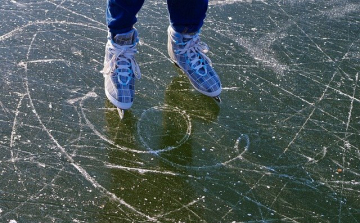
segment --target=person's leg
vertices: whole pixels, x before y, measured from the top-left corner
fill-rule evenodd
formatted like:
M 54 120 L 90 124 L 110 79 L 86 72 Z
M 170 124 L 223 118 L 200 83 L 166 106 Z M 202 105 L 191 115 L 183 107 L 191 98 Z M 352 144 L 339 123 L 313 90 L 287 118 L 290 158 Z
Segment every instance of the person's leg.
M 205 55 L 208 51 L 208 48 L 206 44 L 200 41 L 200 29 L 204 22 L 208 5 L 208 0 L 167 0 L 171 24 L 168 28 L 168 52 L 170 57 L 183 71 L 188 77 L 194 88 L 203 94 L 215 98 L 219 100 L 219 96 L 222 90 L 221 86 L 221 82 L 219 77 L 213 68 L 210 59 Z
M 136 46 L 138 42 L 138 37 L 137 30 L 133 27 L 137 20 L 136 15 L 140 9 L 144 2 L 144 0 L 108 0 L 106 15 L 108 28 L 108 39 L 105 51 L 104 68 L 102 72 L 104 76 L 105 89 L 105 93 L 110 102 L 120 109 L 120 116 L 123 117 L 123 110 L 129 109 L 133 103 L 135 95 L 135 79 L 139 79 L 141 76 L 140 69 L 135 59 L 135 54 L 137 53 Z
M 130 31 L 133 27 L 133 26 L 137 21 L 136 15 L 142 7 L 144 0 L 108 0 L 107 2 L 106 19 L 109 30 L 113 37 L 117 34 L 125 33 Z
M 183 33 L 190 33 L 197 32 L 202 27 L 204 19 L 205 19 L 208 6 L 208 0 L 167 0 L 167 2 L 170 18 L 171 25 L 176 32 Z

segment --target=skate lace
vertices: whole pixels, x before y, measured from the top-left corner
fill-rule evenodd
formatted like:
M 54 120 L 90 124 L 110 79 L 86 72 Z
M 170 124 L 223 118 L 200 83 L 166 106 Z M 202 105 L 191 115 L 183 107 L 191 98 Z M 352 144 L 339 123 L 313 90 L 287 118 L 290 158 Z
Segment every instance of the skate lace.
M 199 38 L 198 34 L 194 35 L 196 36 L 184 35 L 185 40 L 187 38 L 191 39 L 185 42 L 179 43 L 175 41 L 175 45 L 176 44 L 180 46 L 184 46 L 182 48 L 175 50 L 175 54 L 182 55 L 180 54 L 185 54 L 187 59 L 186 60 L 186 61 L 195 72 L 201 76 L 205 76 L 207 73 L 207 64 L 211 64 L 211 60 L 205 55 L 209 50 L 209 48 L 207 44 L 203 42 L 200 42 L 200 38 Z M 200 70 L 204 70 L 201 73 Z
M 103 74 L 107 74 L 111 73 L 111 70 L 115 72 L 118 78 L 119 83 L 123 85 L 127 85 L 132 78 L 132 73 L 137 79 L 141 79 L 141 74 L 140 69 L 134 57 L 137 52 L 136 47 L 136 43 L 132 45 L 127 45 L 109 44 L 108 49 L 106 50 L 110 51 L 110 55 L 112 55 L 109 62 L 105 65 L 103 70 Z M 119 76 L 127 77 L 127 81 L 123 82 Z

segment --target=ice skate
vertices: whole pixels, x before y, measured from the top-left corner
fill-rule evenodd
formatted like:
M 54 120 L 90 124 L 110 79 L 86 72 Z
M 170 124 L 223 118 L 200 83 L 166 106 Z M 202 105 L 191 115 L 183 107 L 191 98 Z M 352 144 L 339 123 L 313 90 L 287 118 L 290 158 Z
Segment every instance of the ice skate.
M 199 32 L 188 34 L 184 34 L 176 32 L 170 25 L 168 28 L 168 52 L 170 57 L 174 62 L 185 73 L 189 79 L 194 88 L 201 93 L 210 97 L 213 97 L 216 101 L 221 102 L 220 95 L 222 89 L 221 84 L 219 77 L 212 67 L 211 61 L 205 54 L 209 51 L 208 47 L 205 43 L 201 42 L 200 43 Z
M 222 100 L 219 95 L 212 98 L 219 103 L 223 102 L 222 101 Z
M 120 119 L 123 119 L 124 117 L 124 112 L 125 110 L 118 108 L 117 109 Z
M 110 32 L 108 35 L 108 40 L 106 46 L 104 64 L 104 68 L 102 72 L 104 76 L 105 88 L 105 92 L 107 97 L 113 105 L 114 104 L 118 109 L 119 115 L 121 119 L 124 117 L 124 111 L 130 108 L 133 104 L 135 93 L 135 78 L 140 79 L 141 75 L 139 67 L 134 57 L 135 53 L 137 53 L 136 47 L 138 40 L 136 28 L 131 30 L 132 31 L 122 34 L 118 34 L 112 39 Z

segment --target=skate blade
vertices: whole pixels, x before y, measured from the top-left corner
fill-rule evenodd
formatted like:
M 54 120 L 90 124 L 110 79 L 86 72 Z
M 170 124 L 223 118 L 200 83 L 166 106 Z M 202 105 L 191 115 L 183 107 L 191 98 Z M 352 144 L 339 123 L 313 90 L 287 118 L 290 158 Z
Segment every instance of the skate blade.
M 119 108 L 117 108 L 121 121 L 124 117 L 124 110 L 123 110 Z
M 219 103 L 223 102 L 222 101 L 220 97 L 221 96 L 217 96 L 212 98 Z

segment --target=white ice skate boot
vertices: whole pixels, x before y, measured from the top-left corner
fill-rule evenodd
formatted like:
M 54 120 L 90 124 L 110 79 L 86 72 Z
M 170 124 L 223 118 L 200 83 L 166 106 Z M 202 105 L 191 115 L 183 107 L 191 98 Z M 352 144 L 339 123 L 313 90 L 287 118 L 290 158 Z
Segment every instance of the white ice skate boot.
M 203 94 L 214 98 L 220 102 L 219 94 L 220 95 L 222 89 L 221 84 L 219 77 L 212 67 L 210 59 L 204 54 L 208 52 L 208 46 L 204 43 L 200 41 L 199 34 L 200 32 L 189 34 L 184 34 L 176 32 L 170 25 L 168 28 L 168 52 L 170 57 L 182 70 L 188 77 L 191 83 L 196 90 Z
M 104 65 L 103 73 L 105 81 L 105 92 L 108 99 L 118 108 L 121 119 L 124 114 L 124 110 L 129 109 L 133 104 L 135 92 L 135 78 L 140 79 L 141 75 L 139 67 L 134 57 L 135 53 L 137 53 L 136 46 L 138 42 L 137 31 L 136 29 L 132 29 L 131 31 L 123 34 L 118 34 L 112 39 L 110 32 L 108 35 L 108 40 L 106 45 Z

